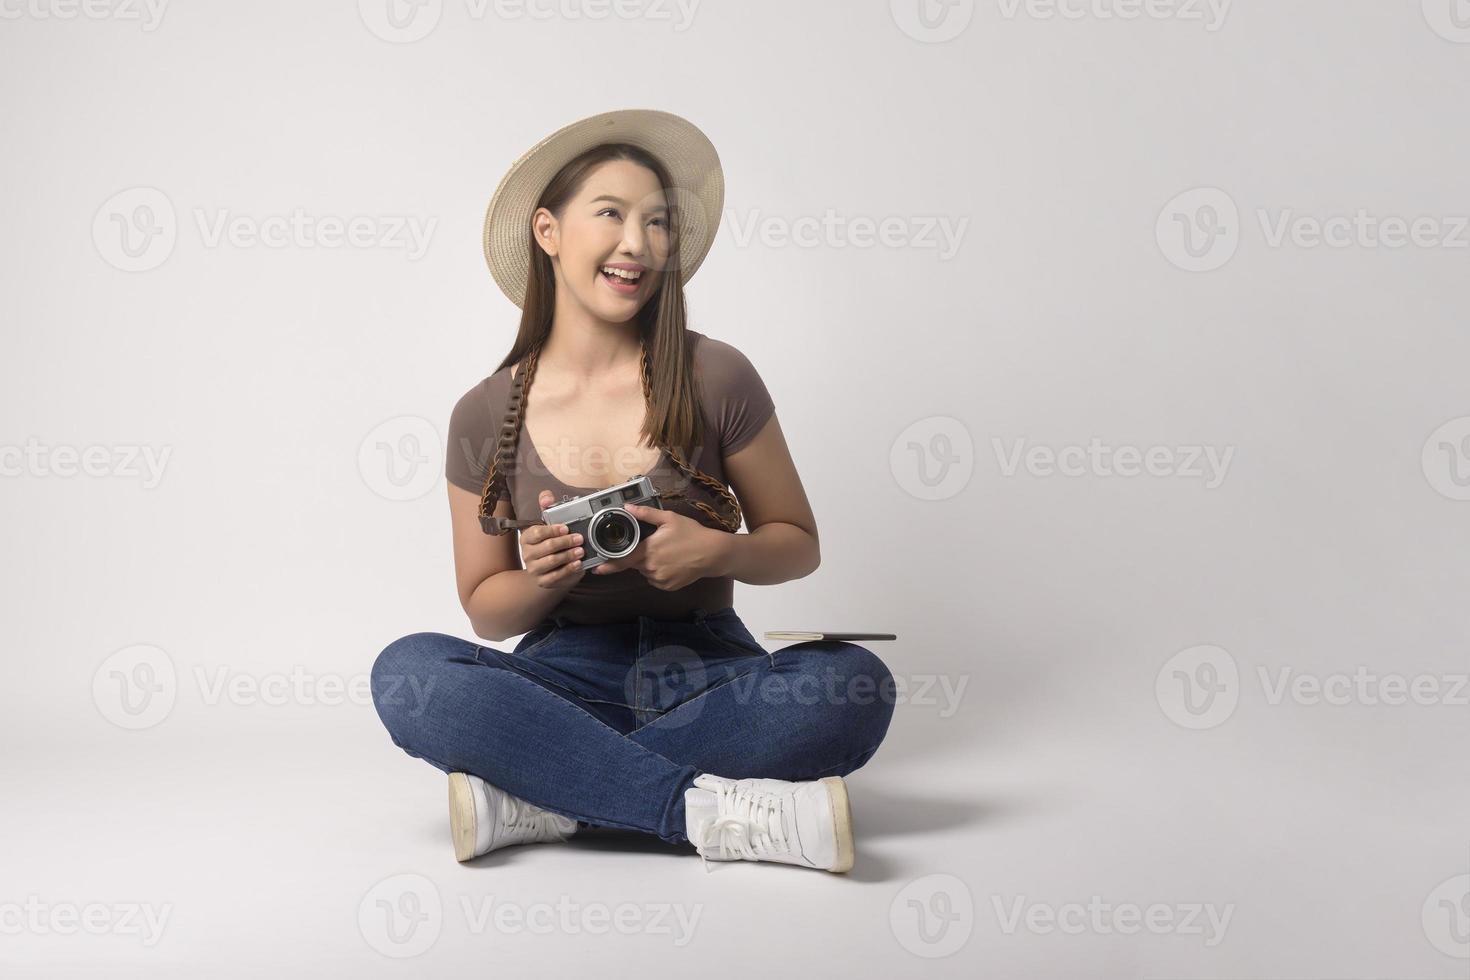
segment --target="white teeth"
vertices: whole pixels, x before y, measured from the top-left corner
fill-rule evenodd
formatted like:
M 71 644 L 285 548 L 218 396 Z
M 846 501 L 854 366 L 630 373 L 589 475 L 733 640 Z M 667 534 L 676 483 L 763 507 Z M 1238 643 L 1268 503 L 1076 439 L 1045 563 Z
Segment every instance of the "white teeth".
M 601 271 L 618 276 L 629 281 L 636 281 L 641 277 L 641 273 L 609 267 L 602 267 Z

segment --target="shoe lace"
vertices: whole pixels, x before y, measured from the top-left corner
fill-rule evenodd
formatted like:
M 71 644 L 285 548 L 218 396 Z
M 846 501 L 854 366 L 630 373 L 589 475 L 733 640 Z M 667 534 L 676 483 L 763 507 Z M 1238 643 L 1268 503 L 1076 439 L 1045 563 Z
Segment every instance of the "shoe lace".
M 714 790 L 718 798 L 717 817 L 700 825 L 700 840 L 695 841 L 705 872 L 709 872 L 707 854 L 712 847 L 723 854 L 738 854 L 742 859 L 757 860 L 774 853 L 783 853 L 791 849 L 785 827 L 783 802 L 781 796 L 733 782 L 723 784 Z
M 506 793 L 502 794 L 500 812 L 504 840 L 534 840 L 552 833 L 557 828 L 550 813 L 525 801 Z

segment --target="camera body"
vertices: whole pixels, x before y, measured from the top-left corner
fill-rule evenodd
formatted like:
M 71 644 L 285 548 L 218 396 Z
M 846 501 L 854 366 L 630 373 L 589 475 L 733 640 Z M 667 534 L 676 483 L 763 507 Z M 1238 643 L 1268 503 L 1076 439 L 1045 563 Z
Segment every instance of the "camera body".
M 590 568 L 612 559 L 625 557 L 635 549 L 644 535 L 652 533 L 655 526 L 635 518 L 625 508 L 627 503 L 663 509 L 652 481 L 644 474 L 622 483 L 579 497 L 566 496 L 542 512 L 542 518 L 548 524 L 565 524 L 571 533 L 582 533 L 584 544 L 583 568 Z

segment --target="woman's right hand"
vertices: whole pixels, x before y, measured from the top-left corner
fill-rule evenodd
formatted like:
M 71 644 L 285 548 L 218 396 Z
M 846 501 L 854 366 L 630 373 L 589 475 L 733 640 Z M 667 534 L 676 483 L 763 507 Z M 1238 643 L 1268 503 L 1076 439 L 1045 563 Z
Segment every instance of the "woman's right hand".
M 566 524 L 543 524 L 524 529 L 519 533 L 523 566 L 538 586 L 547 589 L 569 589 L 586 574 L 580 560 L 584 552 L 582 534 L 571 534 Z M 542 490 L 538 498 L 538 504 L 543 511 L 557 500 L 551 490 Z

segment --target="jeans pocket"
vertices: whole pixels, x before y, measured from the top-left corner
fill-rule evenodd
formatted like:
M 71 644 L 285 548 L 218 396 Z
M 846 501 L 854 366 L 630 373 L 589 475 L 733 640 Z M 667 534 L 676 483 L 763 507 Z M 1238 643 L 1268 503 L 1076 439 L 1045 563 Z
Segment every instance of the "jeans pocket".
M 536 652 L 560 634 L 563 628 L 553 623 L 545 623 L 535 627 L 524 636 L 511 653 L 515 656 L 533 657 Z
M 745 627 L 739 617 L 732 612 L 722 612 L 703 618 L 699 623 L 704 632 L 718 644 L 740 656 L 767 656 L 769 652 L 757 642 Z

